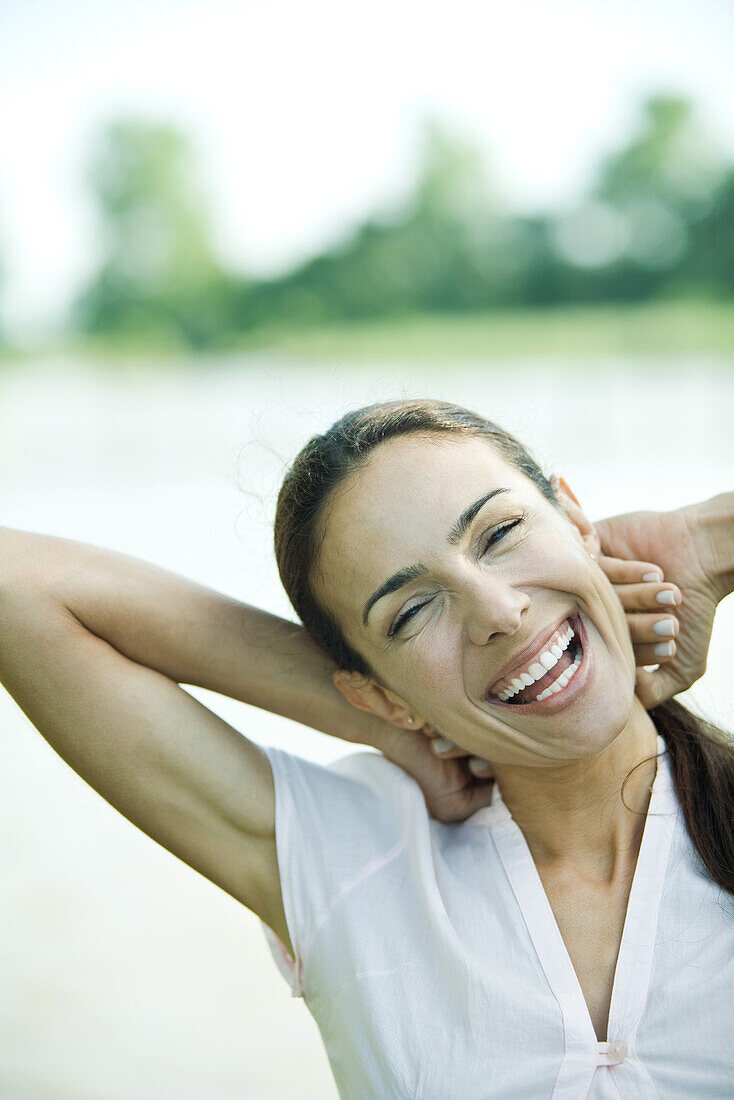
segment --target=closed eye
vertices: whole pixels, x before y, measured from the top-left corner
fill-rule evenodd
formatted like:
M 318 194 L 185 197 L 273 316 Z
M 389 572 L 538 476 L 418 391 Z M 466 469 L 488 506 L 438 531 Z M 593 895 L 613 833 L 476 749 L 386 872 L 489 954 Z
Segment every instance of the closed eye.
M 498 542 L 511 530 L 523 522 L 524 516 L 493 529 L 484 545 L 483 554 L 493 547 Z
M 388 633 L 389 638 L 395 637 L 406 623 L 422 608 L 432 601 L 426 600 L 421 603 L 414 605 L 396 619 Z
M 388 632 L 388 637 L 392 638 L 398 635 L 404 626 L 424 607 L 431 603 L 432 599 L 427 599 L 410 607 L 403 613 L 397 617 Z M 493 529 L 486 541 L 482 553 L 482 557 L 494 546 L 503 539 L 508 532 L 522 523 L 525 517 L 522 517 L 499 526 Z

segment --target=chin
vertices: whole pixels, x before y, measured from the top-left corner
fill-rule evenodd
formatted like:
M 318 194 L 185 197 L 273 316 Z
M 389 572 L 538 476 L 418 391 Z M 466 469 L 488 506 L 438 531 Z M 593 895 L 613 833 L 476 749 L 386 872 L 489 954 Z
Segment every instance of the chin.
M 587 693 L 581 695 L 574 710 L 571 732 L 567 729 L 565 736 L 566 744 L 577 752 L 579 759 L 594 756 L 605 751 L 627 728 L 633 716 L 635 708 L 635 672 L 634 655 L 630 652 L 626 669 L 616 663 L 606 667 L 604 676 L 594 677 Z
M 631 690 L 622 695 L 618 694 L 607 700 L 590 714 L 575 721 L 572 735 L 566 734 L 565 743 L 573 758 L 583 759 L 604 752 L 625 731 L 632 717 L 634 708 L 635 693 Z

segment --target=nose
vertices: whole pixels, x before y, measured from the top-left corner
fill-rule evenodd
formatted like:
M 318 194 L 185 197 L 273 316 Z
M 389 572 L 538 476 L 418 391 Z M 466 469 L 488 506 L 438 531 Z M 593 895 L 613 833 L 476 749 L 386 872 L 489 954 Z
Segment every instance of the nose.
M 484 645 L 497 636 L 514 634 L 520 627 L 525 610 L 529 607 L 530 597 L 524 592 L 505 581 L 489 578 L 485 575 L 472 584 L 466 594 L 465 622 L 468 636 L 474 644 Z

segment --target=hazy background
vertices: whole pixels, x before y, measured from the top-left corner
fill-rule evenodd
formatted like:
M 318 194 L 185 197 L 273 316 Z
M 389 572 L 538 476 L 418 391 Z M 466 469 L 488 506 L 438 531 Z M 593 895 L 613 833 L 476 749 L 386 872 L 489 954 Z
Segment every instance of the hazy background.
M 679 347 L 680 339 L 731 348 L 734 256 L 734 84 L 731 73 L 734 9 L 724 0 L 564 0 L 551 6 L 535 0 L 462 0 L 454 5 L 376 0 L 370 7 L 335 2 L 152 0 L 112 3 L 9 0 L 0 9 L 0 253 L 3 275 L 0 312 L 7 344 L 37 349 L 43 341 L 118 350 L 121 345 L 196 350 L 265 346 L 354 357 L 349 336 L 333 328 L 359 328 L 361 356 L 385 345 L 379 328 L 387 321 L 419 349 L 435 345 L 436 326 L 415 331 L 415 317 L 441 319 L 457 354 L 456 320 L 469 321 L 471 351 L 546 347 L 538 330 L 554 311 L 554 342 L 597 347 L 578 307 L 599 306 L 628 346 Z M 497 327 L 500 309 L 517 323 Z
M 349 5 L 323 2 L 7 2 L 0 20 L 0 523 L 101 544 L 142 557 L 281 614 L 289 614 L 271 555 L 271 527 L 278 480 L 301 445 L 350 406 L 400 396 L 429 395 L 462 402 L 500 421 L 532 447 L 548 472 L 563 473 L 593 518 L 632 509 L 674 507 L 732 488 L 734 467 L 734 80 L 731 75 L 733 8 L 726 2 L 480 2 Z M 323 1099 L 336 1094 L 315 1024 L 278 975 L 256 918 L 131 827 L 66 767 L 3 693 L 1 697 L 0 1094 L 2 1100 Z M 326 763 L 353 748 L 218 696 L 196 694 L 246 735 Z M 708 671 L 688 700 L 722 725 L 734 730 L 734 610 L 730 601 L 719 611 Z

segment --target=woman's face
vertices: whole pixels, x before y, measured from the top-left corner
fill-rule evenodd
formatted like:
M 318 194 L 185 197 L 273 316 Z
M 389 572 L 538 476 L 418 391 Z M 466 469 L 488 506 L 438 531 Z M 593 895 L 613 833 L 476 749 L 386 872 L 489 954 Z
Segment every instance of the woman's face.
M 323 540 L 314 578 L 317 594 L 336 617 L 351 645 L 365 657 L 390 700 L 404 705 L 461 747 L 496 763 L 543 766 L 593 755 L 607 747 L 630 721 L 634 693 L 634 655 L 624 613 L 613 588 L 589 553 L 593 546 L 582 516 L 579 525 L 547 500 L 526 476 L 507 463 L 486 439 L 412 435 L 384 443 L 374 451 L 366 467 L 352 474 L 334 495 L 325 514 Z

